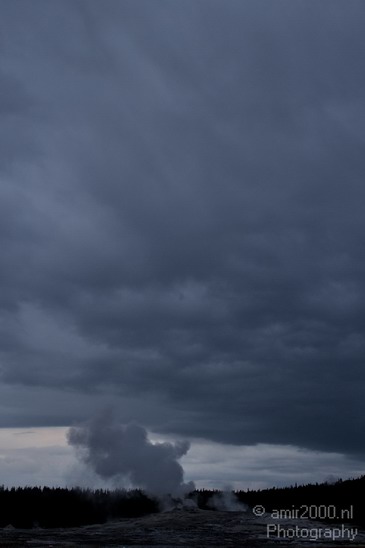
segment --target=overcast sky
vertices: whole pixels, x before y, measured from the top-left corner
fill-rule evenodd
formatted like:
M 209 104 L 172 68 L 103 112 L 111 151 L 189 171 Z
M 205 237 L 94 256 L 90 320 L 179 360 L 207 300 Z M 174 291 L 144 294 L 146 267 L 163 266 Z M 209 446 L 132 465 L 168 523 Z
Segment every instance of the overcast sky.
M 113 405 L 121 422 L 138 421 L 152 431 L 183 438 L 239 445 L 276 444 L 363 458 L 365 451 L 364 433 L 365 281 L 365 103 L 365 4 L 360 0 L 69 0 L 1 0 L 0 15 L 0 427 L 67 426 L 86 419 L 106 405 Z

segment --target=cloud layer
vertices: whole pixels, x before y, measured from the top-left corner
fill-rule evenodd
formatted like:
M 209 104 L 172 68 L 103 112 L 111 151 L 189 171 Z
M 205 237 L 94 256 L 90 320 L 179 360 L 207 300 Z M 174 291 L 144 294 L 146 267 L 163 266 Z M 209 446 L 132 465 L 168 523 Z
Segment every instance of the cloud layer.
M 112 402 L 123 421 L 137 420 L 156 431 L 237 444 L 274 443 L 363 455 L 364 397 L 364 214 L 364 32 L 365 5 L 360 1 L 310 3 L 299 0 L 280 2 L 189 0 L 180 3 L 84 0 L 55 3 L 18 0 L 1 3 L 0 124 L 0 391 L 1 425 L 60 425 L 87 418 L 95 408 Z

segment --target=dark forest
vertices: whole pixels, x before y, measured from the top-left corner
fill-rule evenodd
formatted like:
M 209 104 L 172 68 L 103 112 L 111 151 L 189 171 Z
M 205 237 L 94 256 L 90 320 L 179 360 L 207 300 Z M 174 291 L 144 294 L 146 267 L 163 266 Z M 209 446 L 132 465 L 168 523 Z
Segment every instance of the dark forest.
M 27 487 L 11 488 L 0 487 L 0 527 L 12 526 L 18 528 L 51 528 L 60 527 L 65 528 L 100 523 L 122 518 L 137 517 L 161 511 L 163 505 L 159 499 L 148 495 L 140 490 L 117 490 L 113 491 L 72 488 Z M 287 509 L 303 511 L 303 507 L 308 509 L 310 519 L 323 519 L 320 509 L 315 516 L 312 509 L 329 508 L 334 511 L 323 516 L 329 521 L 336 522 L 343 521 L 365 526 L 365 504 L 363 496 L 365 485 L 365 476 L 355 479 L 339 480 L 333 483 L 312 484 L 260 490 L 243 490 L 233 492 L 238 500 L 248 506 L 247 512 L 252 513 L 252 508 L 256 505 L 263 505 L 267 513 L 279 509 Z M 213 496 L 219 495 L 220 491 L 200 489 L 192 492 L 186 497 L 194 502 L 199 509 L 214 511 L 210 502 Z M 179 505 L 179 501 L 170 498 L 170 502 Z

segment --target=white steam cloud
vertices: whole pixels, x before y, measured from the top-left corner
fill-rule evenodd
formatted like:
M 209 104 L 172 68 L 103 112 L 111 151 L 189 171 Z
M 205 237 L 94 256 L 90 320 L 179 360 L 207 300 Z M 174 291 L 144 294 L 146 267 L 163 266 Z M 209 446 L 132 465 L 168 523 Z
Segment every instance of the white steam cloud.
M 215 510 L 221 511 L 236 512 L 246 512 L 248 509 L 247 505 L 239 501 L 233 491 L 229 490 L 225 490 L 221 492 L 213 495 L 209 501 L 208 506 L 209 507 Z
M 141 488 L 150 493 L 158 495 L 169 494 L 175 496 L 182 496 L 195 488 L 193 482 L 184 483 L 184 471 L 178 460 L 187 453 L 190 447 L 190 443 L 186 441 L 171 443 L 154 443 L 149 440 L 147 431 L 144 427 L 133 423 L 125 425 L 117 423 L 109 411 L 81 425 L 69 428 L 67 435 L 68 443 L 78 449 L 78 455 L 82 461 L 92 468 L 94 472 L 104 479 L 111 479 L 117 485 L 127 481 L 135 487 Z

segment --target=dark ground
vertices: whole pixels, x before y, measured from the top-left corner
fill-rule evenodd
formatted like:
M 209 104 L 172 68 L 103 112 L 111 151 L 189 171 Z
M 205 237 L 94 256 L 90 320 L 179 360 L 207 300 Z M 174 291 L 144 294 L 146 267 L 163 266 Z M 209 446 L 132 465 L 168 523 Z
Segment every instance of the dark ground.
M 221 512 L 195 509 L 197 510 L 177 510 L 135 518 L 127 518 L 114 521 L 101 525 L 92 525 L 75 528 L 61 529 L 14 529 L 9 526 L 0 530 L 0 547 L 70 547 L 74 546 L 91 547 L 144 547 L 148 546 L 169 548 L 176 547 L 228 547 L 232 546 L 277 548 L 298 547 L 348 547 L 365 548 L 365 531 L 360 529 L 353 542 L 344 535 L 334 541 L 329 539 L 317 540 L 303 539 L 300 532 L 292 538 L 267 538 L 267 525 L 275 523 L 270 516 L 255 517 L 249 512 Z M 275 520 L 282 528 L 294 530 L 296 526 L 310 530 L 327 530 L 342 527 L 338 524 L 326 524 L 305 520 Z M 354 525 L 343 524 L 345 528 L 354 528 Z

